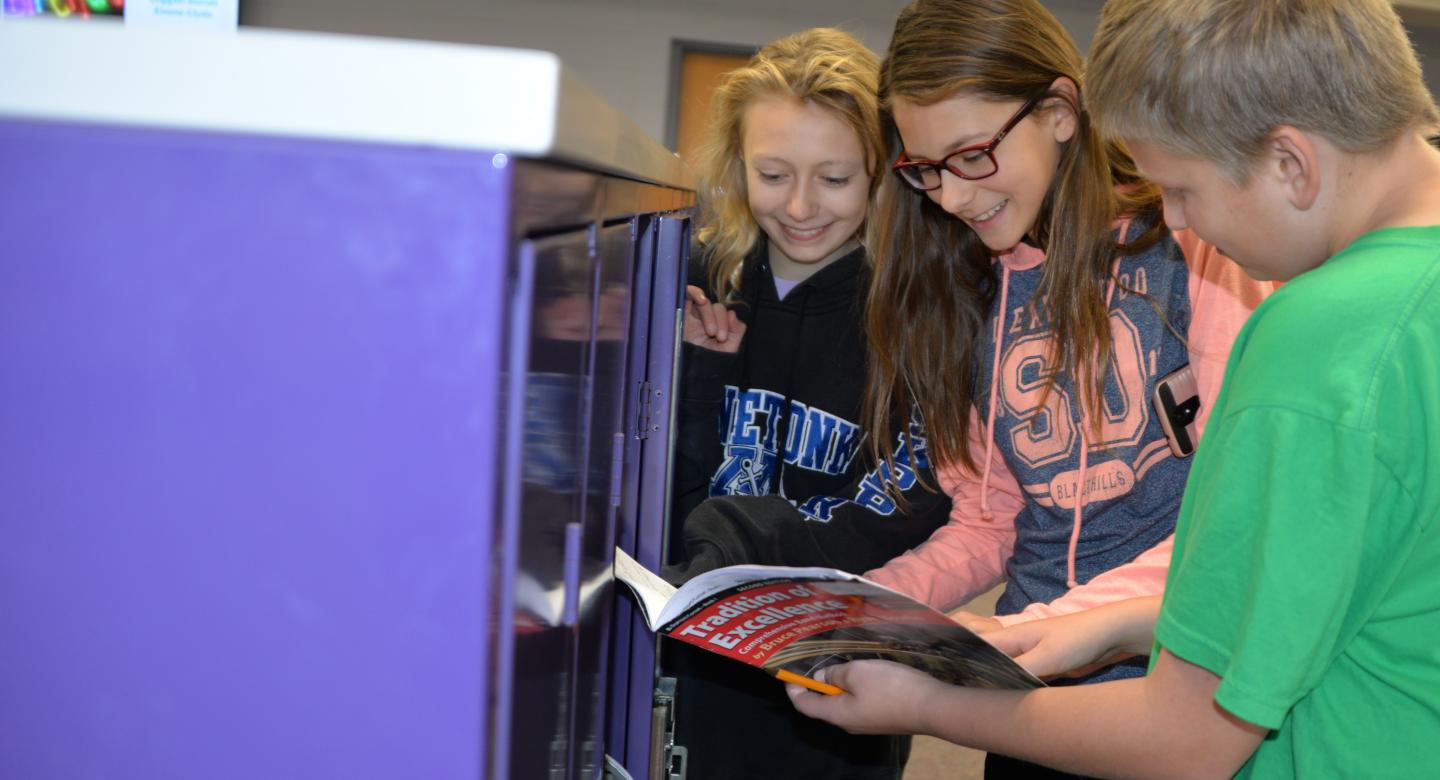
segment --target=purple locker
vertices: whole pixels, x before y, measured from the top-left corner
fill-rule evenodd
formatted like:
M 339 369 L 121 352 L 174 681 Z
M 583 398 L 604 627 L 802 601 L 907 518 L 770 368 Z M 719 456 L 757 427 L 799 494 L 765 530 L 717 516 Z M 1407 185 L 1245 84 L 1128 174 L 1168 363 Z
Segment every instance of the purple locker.
M 651 293 L 651 306 L 632 321 L 632 366 L 643 367 L 643 377 L 630 384 L 639 397 L 625 472 L 625 507 L 632 507 L 631 521 L 620 524 L 618 544 L 642 564 L 658 571 L 664 559 L 669 515 L 670 457 L 675 408 L 672 391 L 678 383 L 676 356 L 680 342 L 680 314 L 685 278 L 685 257 L 690 243 L 690 222 L 683 214 L 652 219 L 640 248 L 642 268 L 650 272 L 645 282 Z M 637 777 L 668 777 L 669 765 L 665 753 L 668 710 L 656 690 L 657 642 L 627 599 L 617 601 L 616 632 L 611 644 L 616 657 L 610 706 L 610 751 Z
M 10 172 L 0 196 L 0 361 L 0 429 L 6 431 L 0 466 L 0 580 L 1 644 L 0 775 L 20 777 L 460 776 L 485 748 L 488 649 L 484 628 L 493 621 L 487 569 L 492 546 L 496 459 L 506 260 L 504 214 L 474 205 L 504 201 L 506 176 L 477 174 L 473 159 L 447 152 L 103 127 L 8 122 L 0 126 L 0 167 Z M 84 215 L 67 225 L 56 212 Z
M 515 310 L 528 312 L 528 358 L 516 363 L 514 392 L 529 399 L 512 410 L 525 430 L 512 461 L 521 463 L 514 509 L 506 513 L 502 531 L 517 556 L 501 582 L 514 583 L 517 617 L 512 641 L 499 647 L 500 678 L 520 681 L 499 700 L 502 734 L 495 751 L 496 774 L 517 777 L 598 777 L 607 753 L 636 777 L 651 777 L 655 646 L 623 597 L 618 599 L 609 572 L 616 543 L 660 561 L 669 484 L 670 402 L 688 215 L 681 211 L 646 211 L 660 194 L 654 187 L 608 177 L 586 178 L 549 165 L 521 165 L 517 172 L 517 191 L 565 189 L 565 197 L 522 197 L 527 202 L 553 204 L 544 215 L 531 211 L 520 231 L 542 235 L 521 242 L 521 265 L 533 283 Z M 563 668 L 572 676 L 558 679 L 549 670 Z
M 0 28 L 0 71 L 44 60 L 24 89 L 0 91 L 0 540 L 0 777 L 84 778 L 257 777 L 599 778 L 608 753 L 640 778 L 651 772 L 641 741 L 649 733 L 654 644 L 636 628 L 608 573 L 617 541 L 655 565 L 663 545 L 675 324 L 692 192 L 683 169 L 542 53 L 249 31 L 233 37 L 166 36 L 10 22 Z M 201 54 L 226 93 L 212 106 L 182 83 L 96 83 L 86 62 L 122 61 L 153 68 Z M 372 78 L 359 95 L 305 69 L 319 61 Z M 497 118 L 490 106 L 524 92 L 544 104 Z

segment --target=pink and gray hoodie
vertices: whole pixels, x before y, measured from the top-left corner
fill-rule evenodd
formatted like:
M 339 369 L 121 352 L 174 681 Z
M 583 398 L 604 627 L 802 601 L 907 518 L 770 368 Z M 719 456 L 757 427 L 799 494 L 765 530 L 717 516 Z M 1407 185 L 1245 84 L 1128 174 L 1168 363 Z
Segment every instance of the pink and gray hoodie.
M 1173 530 L 1191 461 L 1172 456 L 1151 397 L 1156 382 L 1189 362 L 1203 399 L 1197 426 L 1201 429 L 1218 393 L 1231 344 L 1250 312 L 1274 287 L 1248 278 L 1234 263 L 1188 231 L 1180 231 L 1142 254 L 1118 258 L 1108 295 L 1113 348 L 1101 410 L 1082 409 L 1073 375 L 1061 373 L 1047 395 L 1049 323 L 1036 295 L 1045 255 L 1024 243 L 999 259 L 1001 284 L 989 321 L 993 336 L 982 356 L 986 389 L 976 394 L 970 448 L 983 473 L 975 477 L 954 466 L 937 469 L 942 488 L 953 497 L 949 522 L 923 544 L 865 575 L 946 611 L 1001 583 L 1007 584 L 995 611 L 1004 625 L 1067 613 L 1134 596 L 1160 594 L 1168 566 Z M 1102 414 L 1100 441 L 1094 440 L 1091 419 Z

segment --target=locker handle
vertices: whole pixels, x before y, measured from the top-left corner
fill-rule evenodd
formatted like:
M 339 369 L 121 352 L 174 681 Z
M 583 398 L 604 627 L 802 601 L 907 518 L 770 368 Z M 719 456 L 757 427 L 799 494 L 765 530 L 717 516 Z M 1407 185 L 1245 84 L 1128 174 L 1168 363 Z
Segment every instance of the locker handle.
M 578 614 L 580 590 L 580 570 L 582 527 L 581 523 L 571 522 L 566 524 L 563 566 L 564 599 L 561 615 L 561 626 L 574 626 L 578 624 Z

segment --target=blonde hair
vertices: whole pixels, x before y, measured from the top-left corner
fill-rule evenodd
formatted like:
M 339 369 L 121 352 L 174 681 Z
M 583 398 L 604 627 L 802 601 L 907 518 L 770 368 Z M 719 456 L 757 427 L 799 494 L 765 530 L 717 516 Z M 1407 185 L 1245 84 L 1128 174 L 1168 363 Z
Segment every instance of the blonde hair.
M 760 231 L 749 209 L 744 162 L 742 156 L 744 111 L 755 99 L 778 95 L 827 108 L 852 127 L 862 143 L 873 194 L 884 158 L 884 147 L 880 136 L 877 99 L 878 59 L 863 43 L 840 29 L 816 27 L 767 44 L 743 67 L 727 74 L 714 93 L 706 141 L 699 152 L 699 171 L 703 210 L 698 238 L 708 251 L 708 278 L 717 301 L 734 301 L 739 291 L 743 261 L 757 243 Z
M 961 94 L 999 101 L 1045 100 L 1038 112 L 1066 109 L 1076 114 L 1076 133 L 1061 147 L 1059 164 L 1030 234 L 1048 254 L 1035 300 L 1042 301 L 1054 331 L 1050 349 L 1058 364 L 1047 384 L 1064 369 L 1070 372 L 1090 409 L 1100 408 L 1103 377 L 1112 346 L 1105 292 L 1116 252 L 1137 253 L 1150 247 L 1164 235 L 1156 189 L 1138 180 L 1132 161 L 1120 146 L 1106 143 L 1090 124 L 1084 101 L 1052 87 L 1058 77 L 1068 78 L 1080 89 L 1082 61 L 1078 49 L 1059 21 L 1036 0 L 920 0 L 901 10 L 881 71 L 882 125 L 894 155 L 902 148 L 892 109 L 897 99 L 924 106 Z M 891 175 L 879 190 L 867 242 L 876 269 L 868 297 L 866 325 L 872 347 L 864 416 L 873 457 L 890 463 L 893 457 L 893 410 L 919 410 L 933 460 L 974 468 L 967 443 L 987 317 L 998 286 L 990 251 L 970 227 Z M 1120 214 L 1140 216 L 1149 227 L 1143 235 L 1121 247 L 1111 238 L 1112 223 Z
M 1243 183 L 1268 134 L 1280 124 L 1319 134 L 1346 152 L 1373 152 L 1408 132 L 1433 133 L 1440 118 L 1409 39 L 1389 0 L 1108 0 L 1091 50 L 1087 73 L 1091 108 L 1104 133 L 1149 141 L 1169 151 L 1215 161 L 1236 183 Z

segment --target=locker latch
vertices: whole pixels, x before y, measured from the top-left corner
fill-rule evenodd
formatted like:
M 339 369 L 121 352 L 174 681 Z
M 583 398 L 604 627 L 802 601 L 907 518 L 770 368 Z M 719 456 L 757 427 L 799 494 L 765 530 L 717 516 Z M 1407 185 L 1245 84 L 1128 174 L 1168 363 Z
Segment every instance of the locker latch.
M 642 380 L 639 385 L 637 397 L 637 403 L 635 433 L 636 438 L 640 440 L 648 439 L 652 425 L 651 421 L 653 405 L 652 401 L 653 393 L 651 383 L 647 380 Z
M 655 730 L 661 731 L 660 738 L 663 749 L 658 774 L 652 771 L 652 775 L 664 780 L 685 780 L 688 760 L 688 749 L 675 743 L 674 701 L 676 690 L 676 679 L 671 677 L 659 677 L 654 695 L 654 706 Z

